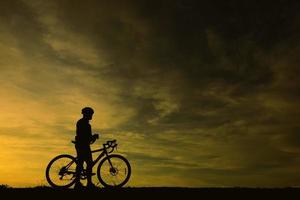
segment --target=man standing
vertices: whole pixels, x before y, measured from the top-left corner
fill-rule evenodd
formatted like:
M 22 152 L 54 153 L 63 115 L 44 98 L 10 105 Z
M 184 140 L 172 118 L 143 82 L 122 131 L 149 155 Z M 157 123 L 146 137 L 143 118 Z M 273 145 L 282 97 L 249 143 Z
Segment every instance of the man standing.
M 75 147 L 76 149 L 78 161 L 76 169 L 76 176 L 75 189 L 81 188 L 83 187 L 81 183 L 80 182 L 80 174 L 83 169 L 83 162 L 86 162 L 87 166 L 86 173 L 87 171 L 87 187 L 92 188 L 96 187 L 92 182 L 92 174 L 93 160 L 91 151 L 90 144 L 94 143 L 97 138 L 98 140 L 98 134 L 94 134 L 92 135 L 91 125 L 89 124 L 89 120 L 91 120 L 94 113 L 93 109 L 89 107 L 86 107 L 82 109 L 82 113 L 83 117 L 79 119 L 76 125 Z

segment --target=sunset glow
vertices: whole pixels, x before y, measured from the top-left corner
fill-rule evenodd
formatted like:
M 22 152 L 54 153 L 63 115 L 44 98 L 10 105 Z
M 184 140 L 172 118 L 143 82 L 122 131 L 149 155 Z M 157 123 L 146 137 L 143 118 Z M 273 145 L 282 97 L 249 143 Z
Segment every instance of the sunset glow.
M 27 0 L 0 1 L 0 101 L 1 105 L 0 126 L 0 183 L 20 187 L 46 185 L 45 169 L 49 161 L 55 156 L 62 153 L 76 154 L 71 142 L 74 138 L 76 121 L 81 117 L 81 109 L 87 105 L 96 110 L 91 124 L 94 132 L 100 133 L 100 139 L 91 147 L 96 148 L 108 139 L 118 139 L 118 152 L 126 156 L 132 165 L 132 176 L 127 186 L 170 186 L 193 187 L 226 186 L 300 186 L 300 104 L 299 98 L 300 82 L 298 77 L 300 73 L 299 3 L 280 1 L 274 4 L 231 1 L 140 1 L 53 0 L 49 1 Z

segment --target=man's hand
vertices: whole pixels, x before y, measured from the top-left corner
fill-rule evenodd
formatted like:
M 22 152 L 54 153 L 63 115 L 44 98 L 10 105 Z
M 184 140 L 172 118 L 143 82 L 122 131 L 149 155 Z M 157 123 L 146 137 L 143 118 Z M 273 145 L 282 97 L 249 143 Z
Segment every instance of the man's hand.
M 97 139 L 99 139 L 99 134 L 93 134 L 93 138 L 94 137 Z
M 97 139 L 99 138 L 99 134 L 93 134 L 91 140 L 91 144 L 93 144 L 96 140 Z

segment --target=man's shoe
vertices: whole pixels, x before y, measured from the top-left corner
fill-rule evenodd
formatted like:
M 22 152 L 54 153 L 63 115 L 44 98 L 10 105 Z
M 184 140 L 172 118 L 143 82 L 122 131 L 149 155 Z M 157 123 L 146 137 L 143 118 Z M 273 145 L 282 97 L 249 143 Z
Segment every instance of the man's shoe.
M 76 182 L 78 183 L 75 183 L 74 189 L 79 190 L 80 189 L 84 189 L 84 187 L 81 182 Z
M 90 189 L 97 189 L 98 188 L 95 184 L 91 183 L 89 184 L 87 184 L 87 188 Z

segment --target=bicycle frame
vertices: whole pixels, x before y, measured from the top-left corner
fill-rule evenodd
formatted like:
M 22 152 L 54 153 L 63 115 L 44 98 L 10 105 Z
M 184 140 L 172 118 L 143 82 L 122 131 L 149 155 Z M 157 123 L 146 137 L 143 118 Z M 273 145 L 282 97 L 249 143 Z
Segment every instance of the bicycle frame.
M 95 160 L 93 160 L 92 164 L 92 168 L 96 165 L 101 158 L 105 156 L 108 156 L 107 147 L 106 149 L 105 145 L 102 146 L 104 147 L 99 149 L 93 150 L 91 152 L 92 154 L 97 152 L 101 152 L 101 154 L 99 154 Z M 110 164 L 111 165 L 112 165 L 109 159 L 108 160 Z
M 102 157 L 107 156 L 108 158 L 108 154 L 114 151 L 114 148 L 118 145 L 115 142 L 117 141 L 115 140 L 111 141 L 106 141 L 108 142 L 103 144 L 103 148 L 97 149 L 91 151 L 92 154 L 97 152 L 101 152 L 97 157 L 96 159 L 92 161 L 92 169 L 95 166 Z M 67 169 L 76 161 L 72 161 L 69 163 L 64 168 L 63 167 L 59 173 L 60 175 L 60 173 L 64 174 L 66 169 Z M 112 163 L 111 162 L 109 158 L 108 161 L 111 167 L 113 167 Z M 68 174 L 74 174 L 77 172 L 68 172 Z M 107 151 L 109 148 L 113 148 L 109 152 Z M 73 140 L 72 143 L 76 144 Z M 85 170 L 83 170 L 83 173 L 85 173 Z M 77 157 L 74 158 L 77 159 Z
M 101 152 L 101 154 L 99 154 L 95 160 L 93 160 L 92 164 L 92 168 L 96 165 L 101 158 L 105 156 L 109 156 L 107 155 L 115 150 L 114 149 L 117 145 L 116 143 L 115 146 L 109 145 L 108 144 L 108 142 L 115 142 L 117 141 L 115 140 L 112 141 L 109 141 L 106 143 L 103 144 L 103 148 L 97 149 L 91 151 L 92 154 L 97 152 Z M 112 164 L 109 158 L 108 161 L 111 167 L 112 167 Z M 112 150 L 108 152 L 108 151 L 106 150 L 110 148 L 114 148 Z M 69 166 L 73 164 L 74 163 L 72 162 L 67 165 Z M 106 145 L 108 145 L 108 146 L 107 148 Z M 76 158 L 77 160 L 77 157 Z
M 131 172 L 131 168 L 129 163 L 127 159 L 122 156 L 118 154 L 112 154 L 117 146 L 116 140 L 111 140 L 104 143 L 102 148 L 91 150 L 92 155 L 98 152 L 100 153 L 93 156 L 95 157 L 90 164 L 92 169 L 98 162 L 97 175 L 98 179 L 101 184 L 107 187 L 118 186 L 123 186 L 128 180 L 130 176 Z M 78 158 L 68 154 L 61 154 L 52 159 L 49 163 L 46 169 L 46 177 L 49 184 L 54 187 L 69 187 L 76 182 L 77 174 L 79 179 L 86 179 L 89 174 L 87 174 L 87 169 L 82 166 L 78 170 Z M 107 171 L 112 175 L 108 179 L 114 178 L 114 176 L 118 176 L 118 170 L 123 173 L 119 175 L 124 178 L 122 178 L 122 182 L 116 184 L 115 180 L 107 182 L 105 182 L 109 180 L 104 179 L 101 175 L 103 170 Z M 120 169 L 118 166 L 118 162 L 122 162 L 122 166 Z M 63 164 L 60 161 L 64 162 L 66 158 L 69 162 Z M 115 166 L 114 162 L 115 158 L 118 160 Z M 106 163 L 104 168 L 102 168 L 103 163 Z M 63 182 L 59 183 L 56 181 L 61 181 L 65 181 Z M 72 143 L 77 144 L 73 140 Z M 91 176 L 95 175 L 94 172 Z M 63 165 L 59 165 L 60 162 Z M 62 183 L 65 185 L 60 185 Z M 125 176 L 122 175 L 124 173 Z M 56 179 L 56 177 L 60 179 Z M 66 183 L 66 181 L 70 183 Z

